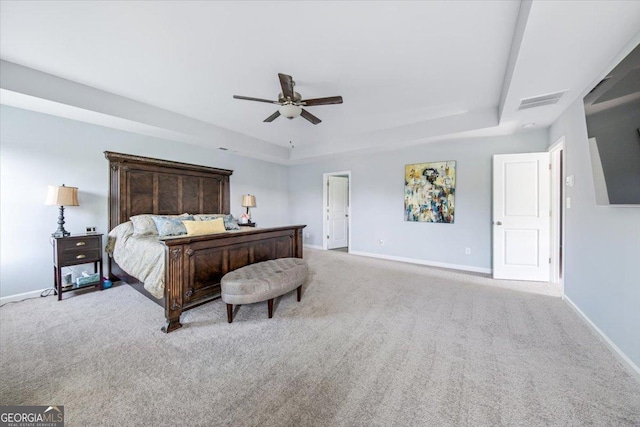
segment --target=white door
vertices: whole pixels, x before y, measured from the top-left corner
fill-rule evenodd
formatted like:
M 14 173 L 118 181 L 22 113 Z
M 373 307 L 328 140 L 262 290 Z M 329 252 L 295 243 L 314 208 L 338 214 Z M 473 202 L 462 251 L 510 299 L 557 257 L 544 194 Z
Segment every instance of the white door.
M 550 267 L 550 167 L 549 153 L 534 153 L 499 155 L 493 156 L 493 277 L 497 279 L 528 280 L 533 281 L 549 281 Z
M 327 248 L 332 249 L 346 247 L 348 246 L 348 216 L 349 212 L 348 197 L 348 177 L 328 176 L 328 206 L 327 211 L 328 229 L 328 235 Z

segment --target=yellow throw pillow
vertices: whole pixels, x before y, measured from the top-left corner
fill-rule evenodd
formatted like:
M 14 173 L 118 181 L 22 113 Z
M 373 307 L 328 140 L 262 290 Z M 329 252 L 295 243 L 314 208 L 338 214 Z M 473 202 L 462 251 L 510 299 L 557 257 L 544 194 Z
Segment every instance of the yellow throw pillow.
M 187 231 L 187 235 L 192 235 L 211 234 L 218 233 L 226 231 L 223 218 L 218 218 L 218 219 L 206 221 L 196 221 L 186 220 L 182 221 Z

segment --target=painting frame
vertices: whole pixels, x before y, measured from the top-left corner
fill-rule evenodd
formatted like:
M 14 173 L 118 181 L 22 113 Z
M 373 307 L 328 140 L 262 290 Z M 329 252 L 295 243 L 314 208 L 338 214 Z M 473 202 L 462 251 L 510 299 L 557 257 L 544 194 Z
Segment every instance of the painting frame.
M 408 222 L 420 222 L 453 224 L 455 219 L 456 162 L 455 160 L 442 161 L 408 164 L 405 165 L 404 208 L 404 219 Z

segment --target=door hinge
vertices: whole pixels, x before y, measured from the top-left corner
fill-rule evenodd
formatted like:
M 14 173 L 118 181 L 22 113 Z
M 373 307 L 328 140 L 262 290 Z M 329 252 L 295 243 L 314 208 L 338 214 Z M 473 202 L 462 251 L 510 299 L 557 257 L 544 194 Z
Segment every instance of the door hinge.
M 551 264 L 551 258 L 549 258 L 549 264 Z
M 549 170 L 552 170 L 552 166 L 550 163 L 548 166 Z
M 329 239 L 330 238 L 328 234 L 326 238 Z

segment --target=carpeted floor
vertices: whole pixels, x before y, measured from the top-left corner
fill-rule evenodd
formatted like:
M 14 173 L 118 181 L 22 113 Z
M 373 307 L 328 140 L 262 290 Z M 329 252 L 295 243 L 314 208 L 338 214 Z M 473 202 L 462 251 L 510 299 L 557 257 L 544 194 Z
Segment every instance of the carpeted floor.
M 640 426 L 640 385 L 562 299 L 495 287 L 491 279 L 419 266 L 365 258 L 338 252 L 304 249 L 312 273 L 298 304 L 294 291 L 277 301 L 273 319 L 267 319 L 267 302 L 239 307 L 233 324 L 227 324 L 224 304 L 219 300 L 183 314 L 184 328 L 168 335 L 159 332 L 164 320 L 163 309 L 124 284 L 101 292 L 89 292 L 57 302 L 54 296 L 8 305 L 0 309 L 0 404 L 65 405 L 66 426 L 412 426 L 557 425 Z

